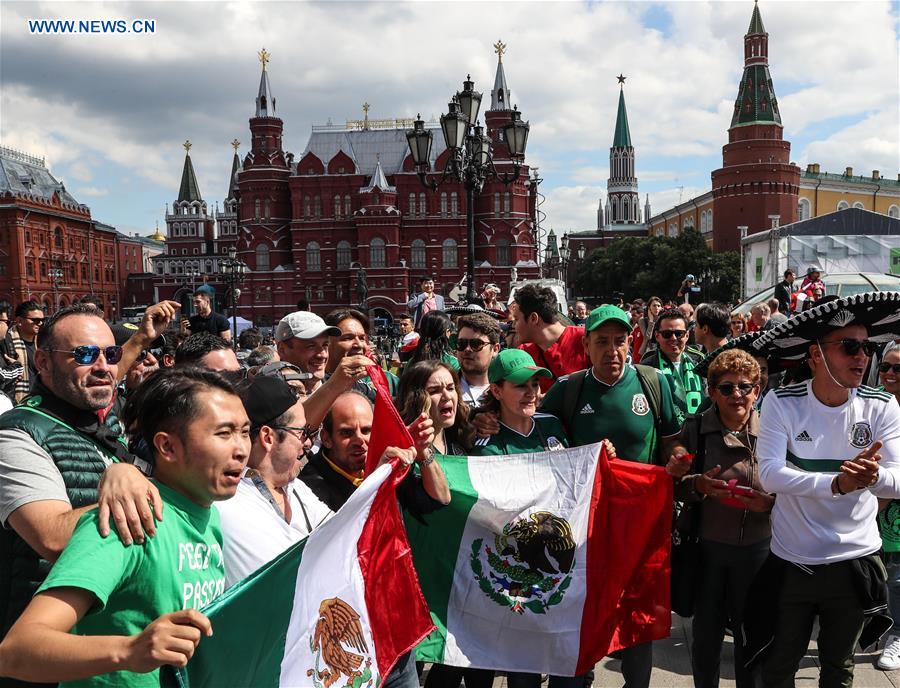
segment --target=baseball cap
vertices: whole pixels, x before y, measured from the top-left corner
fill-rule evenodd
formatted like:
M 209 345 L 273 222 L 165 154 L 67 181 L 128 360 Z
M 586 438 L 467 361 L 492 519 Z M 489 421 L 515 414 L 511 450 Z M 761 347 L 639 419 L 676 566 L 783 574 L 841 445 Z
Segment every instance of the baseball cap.
M 338 328 L 328 326 L 320 316 L 308 311 L 296 311 L 285 316 L 278 324 L 274 337 L 276 341 L 283 341 L 294 337 L 300 339 L 313 339 L 322 335 L 335 336 L 340 336 L 341 332 Z
M 114 336 L 115 344 L 121 346 L 125 344 L 132 336 L 138 332 L 139 327 L 132 323 L 122 323 L 109 326 Z M 165 346 L 165 338 L 161 335 L 150 344 L 149 349 L 157 349 Z
M 484 286 L 483 291 L 493 290 L 494 291 L 499 293 L 500 291 L 499 287 L 495 284 L 493 283 L 489 283 Z
M 548 369 L 536 366 L 533 359 L 526 351 L 519 349 L 504 349 L 491 361 L 488 371 L 488 377 L 491 384 L 506 380 L 514 384 L 522 384 L 536 375 L 547 378 L 553 378 L 552 374 Z
M 272 422 L 297 403 L 297 398 L 293 390 L 283 379 L 275 375 L 256 375 L 242 391 L 241 398 L 252 427 L 257 428 Z
M 604 304 L 590 312 L 585 325 L 585 331 L 588 333 L 608 322 L 613 322 L 621 324 L 629 333 L 632 329 L 632 325 L 629 317 L 622 309 L 610 304 Z

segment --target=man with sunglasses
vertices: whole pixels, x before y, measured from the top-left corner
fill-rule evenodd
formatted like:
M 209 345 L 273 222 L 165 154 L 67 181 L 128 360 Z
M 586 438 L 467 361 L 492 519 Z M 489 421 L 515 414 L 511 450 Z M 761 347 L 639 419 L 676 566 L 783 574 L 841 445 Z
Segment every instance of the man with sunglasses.
M 685 317 L 679 309 L 667 309 L 660 312 L 656 321 L 654 339 L 658 348 L 646 353 L 640 363 L 658 369 L 670 382 L 681 422 L 689 415 L 697 413 L 703 405 L 704 399 L 702 380 L 693 370 L 702 357 L 699 352 L 687 346 L 689 334 Z
M 333 513 L 305 484 L 298 480 L 307 441 L 314 433 L 306 424 L 302 404 L 286 382 L 276 375 L 257 375 L 241 394 L 244 407 L 250 420 L 251 446 L 247 471 L 243 476 L 232 499 L 215 503 L 221 518 L 224 547 L 226 588 L 231 586 L 273 559 L 294 543 L 307 536 Z
M 111 513 L 124 544 L 142 543 L 147 535 L 155 534 L 154 514 L 161 519 L 161 501 L 156 488 L 133 467 L 134 458 L 127 450 L 116 413 L 111 409 L 122 347 L 115 345 L 111 330 L 92 306 L 78 304 L 57 311 L 39 332 L 35 356 L 38 373 L 32 393 L 16 408 L 0 417 L 0 522 L 0 549 L 4 554 L 0 559 L 0 636 L 6 633 L 69 540 L 80 516 L 100 503 L 101 532 L 106 536 Z
M 488 378 L 488 369 L 491 361 L 499 353 L 500 345 L 501 329 L 495 318 L 485 313 L 474 313 L 460 316 L 457 321 L 456 357 L 460 365 L 460 398 L 472 408 L 476 408 L 482 395 L 490 385 Z
M 891 394 L 861 385 L 871 357 L 878 347 L 869 337 L 894 333 L 900 294 L 862 294 L 822 304 L 764 334 L 752 346 L 759 351 L 771 345 L 778 357 L 790 358 L 806 352 L 813 379 L 771 391 L 763 403 L 757 451 L 761 484 L 766 491 L 777 495 L 772 515 L 771 557 L 766 566 L 777 583 L 770 590 L 771 609 L 756 608 L 774 629 L 750 633 L 751 642 L 762 648 L 772 640 L 762 665 L 762 684 L 769 686 L 789 686 L 807 649 L 816 616 L 819 621 L 820 686 L 850 686 L 853 682 L 853 656 L 856 645 L 867 646 L 891 626 L 883 611 L 886 605 L 885 569 L 877 553 L 882 545 L 877 524 L 878 498 L 900 498 L 900 409 Z
M 8 329 L 3 344 L 3 353 L 7 363 L 16 363 L 23 368 L 21 375 L 15 385 L 15 402 L 19 402 L 30 393 L 32 381 L 37 374 L 35 359 L 36 338 L 44 321 L 44 314 L 42 308 L 37 302 L 29 300 L 21 303 L 15 308 L 15 324 Z

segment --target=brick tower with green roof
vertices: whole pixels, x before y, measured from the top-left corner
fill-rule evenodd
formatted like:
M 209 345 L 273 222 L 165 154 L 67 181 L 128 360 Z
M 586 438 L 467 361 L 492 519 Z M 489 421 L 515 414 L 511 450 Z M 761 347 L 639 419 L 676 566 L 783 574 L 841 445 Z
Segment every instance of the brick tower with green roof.
M 723 148 L 723 166 L 712 173 L 715 227 L 713 246 L 715 250 L 740 250 L 740 226 L 747 226 L 749 234 L 771 229 L 776 215 L 778 224 L 787 224 L 796 221 L 801 169 L 790 161 L 790 142 L 783 139 L 783 125 L 769 70 L 768 35 L 765 30 L 758 5 L 755 1 L 749 27 L 744 38 L 744 53 L 745 63 L 729 131 L 729 142 Z

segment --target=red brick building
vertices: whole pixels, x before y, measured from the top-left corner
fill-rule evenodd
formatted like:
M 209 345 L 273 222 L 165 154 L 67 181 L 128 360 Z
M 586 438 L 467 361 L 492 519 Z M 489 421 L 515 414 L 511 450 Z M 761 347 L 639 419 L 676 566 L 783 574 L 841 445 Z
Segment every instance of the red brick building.
M 168 253 L 155 259 L 159 296 L 181 298 L 196 283 L 207 282 L 215 285 L 220 309 L 229 300 L 219 274 L 219 261 L 232 244 L 249 269 L 239 300 L 239 313 L 259 325 L 272 325 L 304 298 L 318 313 L 359 302 L 360 271 L 364 271 L 370 311 L 395 315 L 406 311 L 405 303 L 424 275 L 434 276 L 440 292 L 447 297 L 466 272 L 466 196 L 463 184 L 449 181 L 433 192 L 423 187 L 413 169 L 405 135 L 412 121 L 359 119 L 342 126 L 315 126 L 300 156 L 285 151 L 283 122 L 277 115 L 265 57 L 253 117 L 249 120 L 251 144 L 242 162 L 235 155 L 224 210 L 211 217 L 197 189 L 189 154 L 186 158 L 179 197 L 167 219 Z M 475 200 L 476 246 L 475 286 L 494 281 L 506 292 L 510 280 L 539 277 L 534 229 L 537 185 L 526 163 L 518 180 L 509 186 L 490 179 Z M 511 173 L 513 167 L 500 128 L 512 116 L 502 58 L 498 62 L 489 108 L 484 114 L 486 128 L 493 141 L 494 161 L 499 173 Z M 435 130 L 432 169 L 439 176 L 448 158 L 437 122 L 427 125 Z M 200 273 L 185 273 L 188 265 Z

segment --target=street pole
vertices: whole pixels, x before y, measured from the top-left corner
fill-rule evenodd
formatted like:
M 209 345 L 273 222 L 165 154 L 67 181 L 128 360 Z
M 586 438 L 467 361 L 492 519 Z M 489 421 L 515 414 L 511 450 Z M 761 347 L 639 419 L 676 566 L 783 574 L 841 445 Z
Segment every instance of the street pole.
M 466 300 L 467 304 L 472 304 L 475 299 L 475 275 L 474 271 L 475 267 L 475 222 L 474 215 L 475 193 L 475 186 L 471 183 L 467 183 L 466 187 L 467 195 L 467 279 Z

